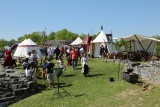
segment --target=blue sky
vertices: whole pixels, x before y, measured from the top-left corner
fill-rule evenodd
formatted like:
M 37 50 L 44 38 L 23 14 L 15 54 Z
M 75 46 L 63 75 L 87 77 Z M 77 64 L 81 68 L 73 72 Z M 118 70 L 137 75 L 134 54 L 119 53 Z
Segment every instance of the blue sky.
M 120 37 L 127 36 L 133 34 L 140 34 L 146 36 L 160 35 L 160 0 L 0 0 L 0 39 L 10 40 L 11 39 L 16 39 L 21 36 L 25 34 L 29 34 L 35 31 L 44 31 L 46 25 L 46 30 L 47 34 L 53 31 L 55 32 L 64 28 L 68 29 L 72 32 L 80 34 L 84 33 L 87 34 L 92 32 L 92 34 L 97 34 L 100 30 L 102 24 L 105 33 L 113 33 L 113 37 Z

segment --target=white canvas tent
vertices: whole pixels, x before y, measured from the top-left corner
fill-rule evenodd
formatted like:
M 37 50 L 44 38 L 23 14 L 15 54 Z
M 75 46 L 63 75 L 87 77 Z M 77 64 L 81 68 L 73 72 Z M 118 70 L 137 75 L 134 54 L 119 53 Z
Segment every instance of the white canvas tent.
M 74 41 L 69 45 L 79 45 L 83 42 L 81 38 L 79 37 L 77 37 L 75 41 Z
M 158 42 L 160 42 L 160 40 L 150 37 L 148 37 L 136 34 L 134 34 L 132 35 L 116 39 L 117 40 L 121 40 L 121 39 L 126 41 L 130 41 L 131 43 L 131 51 L 135 52 L 140 51 L 144 51 L 148 53 L 155 54 L 157 53 L 156 48 L 157 41 Z
M 92 52 L 94 56 L 95 57 L 99 57 L 100 53 L 100 46 L 103 45 L 105 46 L 106 44 L 109 53 L 112 53 L 116 51 L 115 46 L 112 40 L 108 40 L 106 36 L 106 35 L 102 29 L 101 31 L 97 37 L 92 41 L 92 51 L 94 52 Z
M 27 56 L 28 52 L 31 52 L 32 50 L 36 50 L 36 51 L 38 58 L 42 58 L 43 55 L 40 50 L 40 47 L 29 38 L 30 39 L 26 39 L 23 41 L 18 45 L 16 50 L 13 56 L 18 57 L 23 57 Z

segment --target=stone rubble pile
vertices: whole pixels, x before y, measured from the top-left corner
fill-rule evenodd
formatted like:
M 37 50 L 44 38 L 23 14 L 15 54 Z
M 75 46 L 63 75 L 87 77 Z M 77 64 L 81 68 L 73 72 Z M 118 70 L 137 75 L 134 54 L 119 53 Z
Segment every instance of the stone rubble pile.
M 139 78 L 143 78 L 142 79 L 150 81 L 157 84 L 160 84 L 160 61 L 153 61 L 155 62 L 150 61 L 150 62 L 143 63 L 137 66 L 132 67 L 132 66 L 125 67 L 127 66 L 124 67 L 125 71 L 129 68 L 132 68 L 133 69 L 133 73 L 135 73 L 139 75 Z
M 5 107 L 24 98 L 29 96 L 35 93 L 36 92 L 36 88 L 34 82 L 35 81 L 28 81 L 25 77 L 25 75 L 15 71 L 14 69 L 5 69 L 5 71 L 0 71 L 0 107 Z

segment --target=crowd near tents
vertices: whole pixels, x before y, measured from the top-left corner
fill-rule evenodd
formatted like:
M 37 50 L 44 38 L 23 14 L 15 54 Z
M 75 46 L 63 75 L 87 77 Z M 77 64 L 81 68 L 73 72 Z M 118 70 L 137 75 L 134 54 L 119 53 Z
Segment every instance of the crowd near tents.
M 115 41 L 113 43 L 112 34 L 107 34 L 101 29 L 100 33 L 99 33 L 95 39 L 91 38 L 93 37 L 89 35 L 90 34 L 86 35 L 85 39 L 82 40 L 79 36 L 72 42 L 71 42 L 70 46 L 79 46 L 79 47 L 83 46 L 85 48 L 86 52 L 86 53 L 90 53 L 93 57 L 99 57 L 100 55 L 100 48 L 102 45 L 107 48 L 108 52 L 108 53 L 112 54 L 116 52 L 118 52 L 115 47 Z M 134 52 L 138 52 L 141 51 L 149 53 L 155 55 L 157 51 L 156 52 L 156 48 L 157 42 L 160 42 L 160 40 L 153 38 L 140 35 L 136 34 L 132 34 L 134 35 L 127 36 L 120 38 L 114 39 L 114 40 L 118 41 L 121 40 L 128 41 L 130 44 L 130 51 Z M 13 56 L 18 57 L 25 57 L 28 53 L 29 52 L 33 50 L 36 50 L 38 58 L 42 58 L 43 55 L 40 50 L 41 50 L 41 47 L 39 46 L 30 39 L 26 39 L 20 43 L 17 48 Z

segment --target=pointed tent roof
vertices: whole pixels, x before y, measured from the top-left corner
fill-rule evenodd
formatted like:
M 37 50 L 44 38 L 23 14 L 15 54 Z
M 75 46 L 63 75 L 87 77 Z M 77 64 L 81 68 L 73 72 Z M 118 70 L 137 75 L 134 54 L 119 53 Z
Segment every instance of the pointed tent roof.
M 107 38 L 104 32 L 103 31 L 102 29 L 101 31 L 97 37 L 91 42 L 93 43 L 97 43 L 108 42 Z
M 82 44 L 88 44 L 90 35 L 88 35 L 90 34 L 86 35 L 85 39 L 83 40 Z
M 19 44 L 18 46 L 29 45 L 33 45 L 31 46 L 36 45 L 38 44 L 35 43 L 29 38 L 30 39 L 26 39 Z
M 20 57 L 25 57 L 29 54 L 27 53 L 33 51 L 31 50 L 36 50 L 38 58 L 42 58 L 43 56 L 40 50 L 40 47 L 30 39 L 26 39 L 20 43 L 17 48 L 13 56 Z
M 76 37 L 78 38 L 69 45 L 79 45 L 83 42 L 81 38 L 80 37 Z

